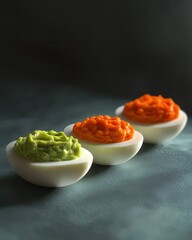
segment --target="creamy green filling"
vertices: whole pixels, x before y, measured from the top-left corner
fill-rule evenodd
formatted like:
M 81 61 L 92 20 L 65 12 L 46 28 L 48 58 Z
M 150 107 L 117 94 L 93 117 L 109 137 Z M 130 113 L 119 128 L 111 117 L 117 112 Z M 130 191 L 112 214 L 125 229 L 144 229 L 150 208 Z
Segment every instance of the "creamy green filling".
M 28 136 L 24 137 L 20 137 L 16 142 L 14 146 L 14 148 L 17 154 L 21 156 L 25 159 L 32 161 L 41 162 L 52 162 L 59 161 L 72 160 L 77 158 L 81 156 L 82 151 L 81 146 L 77 139 L 72 136 L 67 137 L 64 132 L 60 131 L 59 133 L 53 130 L 48 131 L 36 130 L 35 131 L 29 134 Z

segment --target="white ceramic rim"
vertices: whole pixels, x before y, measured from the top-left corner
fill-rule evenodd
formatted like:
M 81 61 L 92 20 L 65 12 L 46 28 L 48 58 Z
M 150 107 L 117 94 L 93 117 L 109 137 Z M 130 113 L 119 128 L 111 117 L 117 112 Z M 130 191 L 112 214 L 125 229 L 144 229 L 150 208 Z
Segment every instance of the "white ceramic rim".
M 108 148 L 108 147 L 112 148 L 110 147 L 120 147 L 120 146 L 122 147 L 126 146 L 133 145 L 139 142 L 143 142 L 143 135 L 139 132 L 135 130 L 135 132 L 133 138 L 129 140 L 121 142 L 115 143 L 95 143 L 84 140 L 79 139 L 79 142 L 82 143 L 91 145 L 96 146 Z M 72 131 L 72 129 L 74 125 L 74 124 L 75 123 L 71 124 L 64 128 L 64 133 L 68 136 L 72 136 L 76 138 L 77 138 Z
M 124 116 L 123 115 L 122 113 L 124 106 L 123 104 L 122 106 L 118 107 L 115 112 L 115 114 L 126 121 L 127 121 L 131 124 L 144 127 L 152 127 L 154 128 L 167 127 L 180 124 L 182 120 L 184 124 L 186 123 L 188 119 L 187 115 L 184 111 L 180 109 L 179 113 L 179 117 L 178 118 L 168 122 L 160 123 L 155 123 L 151 124 L 145 123 L 135 122 L 130 120 Z
M 19 159 L 24 161 L 29 164 L 36 166 L 43 166 L 47 167 L 58 166 L 73 165 L 90 161 L 93 161 L 93 156 L 91 152 L 86 149 L 82 147 L 81 146 L 82 150 L 82 154 L 79 158 L 75 159 L 62 161 L 48 162 L 38 162 L 30 161 L 25 159 L 20 156 L 18 156 Z M 15 139 L 14 141 L 10 142 L 6 147 L 6 152 L 8 153 L 10 151 L 14 151 L 14 145 L 16 141 Z M 87 157 L 86 158 L 83 156 L 88 156 L 86 155 L 89 155 L 88 161 L 87 158 Z

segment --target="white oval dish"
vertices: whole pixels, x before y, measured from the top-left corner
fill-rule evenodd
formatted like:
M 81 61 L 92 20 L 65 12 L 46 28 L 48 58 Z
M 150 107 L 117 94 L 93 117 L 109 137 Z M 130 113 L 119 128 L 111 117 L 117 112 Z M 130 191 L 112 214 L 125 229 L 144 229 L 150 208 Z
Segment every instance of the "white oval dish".
M 144 142 L 150 143 L 159 144 L 163 143 L 176 137 L 184 128 L 187 122 L 188 118 L 186 113 L 182 110 L 179 111 L 179 117 L 176 119 L 168 122 L 152 124 L 149 124 L 134 122 L 125 117 L 122 113 L 123 109 L 124 109 L 124 105 L 119 107 L 115 110 L 115 114 L 131 124 L 134 128 L 142 134 L 144 138 Z
M 136 131 L 135 132 L 133 139 L 126 141 L 118 143 L 109 143 L 111 144 L 104 143 L 106 144 L 100 143 L 94 143 L 79 139 L 78 140 L 78 141 L 83 147 L 87 149 L 92 153 L 93 157 L 93 162 L 97 164 L 104 165 L 114 165 L 121 164 L 129 160 L 135 156 L 137 154 L 141 147 L 143 142 L 143 138 L 142 134 Z M 64 132 L 67 136 L 71 136 L 71 135 L 76 138 L 78 138 L 72 133 L 73 125 L 75 124 L 71 124 L 64 128 Z
M 8 160 L 10 164 L 19 176 L 27 181 L 40 186 L 49 187 L 62 187 L 70 185 L 78 181 L 86 175 L 90 168 L 92 164 L 93 160 L 93 155 L 86 149 L 82 148 L 82 154 L 79 158 L 72 160 L 67 161 L 49 162 L 33 162 L 26 160 L 21 157 L 17 155 L 14 149 L 14 145 L 16 141 L 12 141 L 7 145 L 6 149 Z

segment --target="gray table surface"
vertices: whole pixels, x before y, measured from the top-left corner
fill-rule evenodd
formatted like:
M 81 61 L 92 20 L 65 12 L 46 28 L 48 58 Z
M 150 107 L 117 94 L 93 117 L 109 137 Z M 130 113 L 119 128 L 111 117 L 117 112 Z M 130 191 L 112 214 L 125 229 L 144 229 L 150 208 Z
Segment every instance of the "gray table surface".
M 78 239 L 141 240 L 185 240 L 192 239 L 192 126 L 192 120 L 190 116 L 187 125 L 181 134 L 170 142 L 163 145 L 156 145 L 144 144 L 138 154 L 128 162 L 117 166 L 102 166 L 93 164 L 87 175 L 77 183 L 63 188 L 50 188 L 40 187 L 29 183 L 20 178 L 9 165 L 5 150 L 6 145 L 20 136 L 24 136 L 35 129 L 54 130 L 63 130 L 66 125 L 92 115 L 105 114 L 114 115 L 115 108 L 123 104 L 125 100 L 119 96 L 114 97 L 93 92 L 70 85 L 49 85 L 34 83 L 24 83 L 20 85 L 13 83 L 0 89 L 1 99 L 0 105 L 1 109 L 0 124 L 0 240 L 21 240 Z

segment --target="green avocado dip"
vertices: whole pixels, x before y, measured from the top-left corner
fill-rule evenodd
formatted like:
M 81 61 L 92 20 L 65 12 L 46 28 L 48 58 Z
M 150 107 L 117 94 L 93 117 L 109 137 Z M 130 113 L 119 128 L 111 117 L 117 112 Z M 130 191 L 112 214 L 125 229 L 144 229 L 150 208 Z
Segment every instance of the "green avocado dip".
M 39 162 L 54 162 L 59 161 L 72 160 L 77 158 L 81 156 L 82 151 L 81 146 L 77 139 L 72 136 L 67 137 L 64 132 L 60 131 L 59 133 L 53 130 L 48 131 L 36 130 L 25 137 L 19 137 L 16 141 L 14 148 L 17 154 L 27 160 Z

